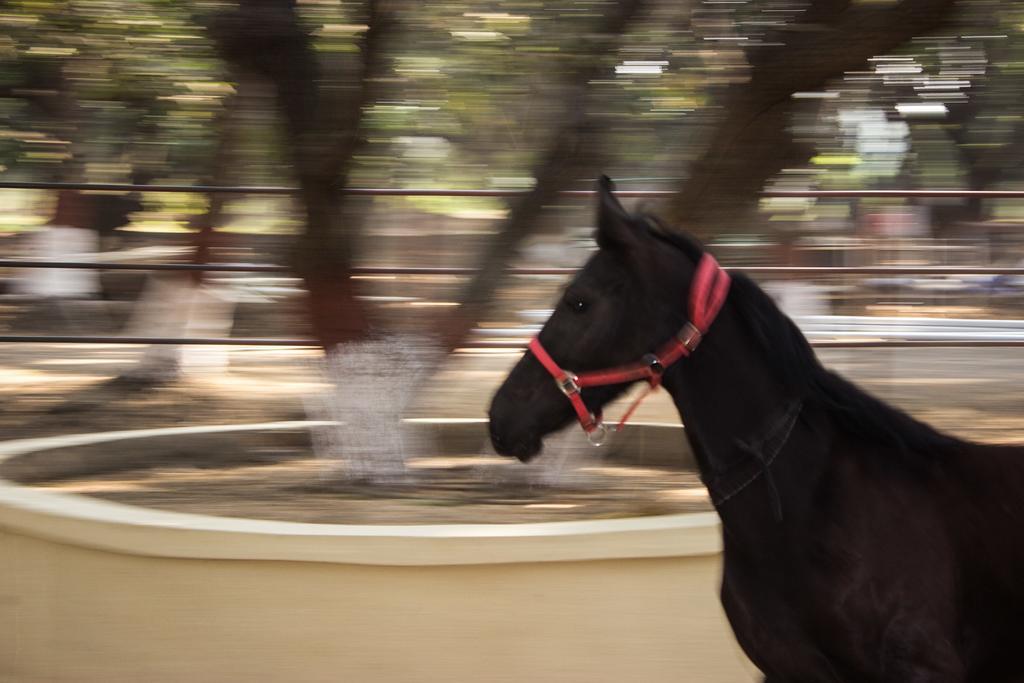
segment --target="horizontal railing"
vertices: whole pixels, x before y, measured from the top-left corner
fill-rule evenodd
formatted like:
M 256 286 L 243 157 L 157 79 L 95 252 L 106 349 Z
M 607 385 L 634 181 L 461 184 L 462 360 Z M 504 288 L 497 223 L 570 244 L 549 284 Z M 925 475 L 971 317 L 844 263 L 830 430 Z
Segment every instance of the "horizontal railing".
M 110 191 L 131 192 L 284 195 L 301 193 L 301 188 L 290 186 L 236 186 L 157 184 L 46 182 L 0 181 L 0 189 Z M 1024 190 L 987 190 L 941 189 L 905 190 L 895 189 L 857 189 L 853 190 L 766 190 L 761 193 L 762 197 L 779 198 L 996 198 L 1017 199 L 1024 198 Z M 516 189 L 394 188 L 342 188 L 338 192 L 359 196 L 479 197 L 511 198 L 528 195 L 532 190 Z M 617 196 L 628 198 L 669 198 L 677 193 L 673 190 L 615 190 Z M 589 197 L 596 194 L 596 190 L 564 190 L 557 193 L 566 197 Z
M 316 340 L 304 338 L 218 337 L 162 337 L 79 335 L 0 335 L 0 343 L 111 345 L 182 345 L 205 346 L 268 347 L 292 347 L 313 348 L 321 346 Z M 938 348 L 983 347 L 993 348 L 1024 347 L 1024 337 L 1014 339 L 979 340 L 973 339 L 939 339 L 915 340 L 860 339 L 820 340 L 810 342 L 811 346 L 818 348 L 845 349 L 870 348 Z M 470 340 L 458 348 L 506 350 L 511 351 L 526 349 L 526 341 L 501 339 L 497 340 Z
M 992 275 L 1024 276 L 1024 267 L 955 267 L 931 266 L 889 267 L 812 267 L 768 266 L 734 267 L 726 266 L 726 268 L 756 275 L 774 275 L 820 277 L 852 275 L 902 276 L 959 276 Z M 0 259 L 0 268 L 32 268 L 152 271 L 256 272 L 287 273 L 293 270 L 288 266 L 273 264 L 217 263 L 202 264 L 186 263 L 132 263 L 93 261 L 58 261 L 27 259 Z M 415 275 L 438 276 L 469 276 L 478 272 L 476 268 L 460 267 L 375 266 L 358 266 L 351 269 L 352 275 Z M 550 267 L 546 268 L 509 268 L 506 274 L 521 276 L 546 276 L 575 274 L 579 268 Z

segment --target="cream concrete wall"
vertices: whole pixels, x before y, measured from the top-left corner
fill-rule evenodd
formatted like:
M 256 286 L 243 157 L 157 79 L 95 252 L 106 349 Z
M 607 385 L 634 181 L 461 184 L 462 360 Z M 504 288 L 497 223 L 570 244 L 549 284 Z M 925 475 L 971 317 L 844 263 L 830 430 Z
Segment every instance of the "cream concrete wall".
M 726 683 L 757 680 L 754 668 L 744 660 L 727 627 L 718 602 L 718 526 L 714 515 L 684 515 L 628 520 L 519 525 L 446 525 L 414 527 L 364 527 L 236 520 L 147 510 L 0 483 L 0 680 L 6 683 L 234 681 L 458 682 L 647 683 L 667 682 Z M 0 456 L 20 449 L 7 443 Z
M 753 669 L 744 664 L 723 621 L 716 597 L 717 560 L 715 556 L 493 565 L 393 567 L 302 562 L 169 559 L 104 552 L 8 533 L 0 533 L 0 680 L 13 682 L 218 681 L 501 682 L 546 681 L 565 683 L 691 681 L 710 683 L 753 680 Z

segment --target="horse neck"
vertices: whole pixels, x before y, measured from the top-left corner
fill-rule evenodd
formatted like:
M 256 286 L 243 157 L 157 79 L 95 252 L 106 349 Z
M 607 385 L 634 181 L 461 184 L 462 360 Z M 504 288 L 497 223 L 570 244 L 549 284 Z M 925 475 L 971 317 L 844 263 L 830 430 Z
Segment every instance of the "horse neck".
M 734 314 L 725 307 L 701 346 L 688 358 L 669 369 L 664 383 L 678 410 L 704 480 L 724 522 L 733 517 L 738 523 L 759 525 L 776 522 L 778 517 L 808 509 L 812 481 L 821 476 L 827 464 L 827 448 L 822 446 L 821 433 L 813 433 L 808 415 L 811 407 L 805 405 L 801 394 L 781 382 L 762 352 L 756 349 Z M 758 507 L 752 516 L 746 508 L 750 505 Z M 735 488 L 749 489 L 741 495 Z

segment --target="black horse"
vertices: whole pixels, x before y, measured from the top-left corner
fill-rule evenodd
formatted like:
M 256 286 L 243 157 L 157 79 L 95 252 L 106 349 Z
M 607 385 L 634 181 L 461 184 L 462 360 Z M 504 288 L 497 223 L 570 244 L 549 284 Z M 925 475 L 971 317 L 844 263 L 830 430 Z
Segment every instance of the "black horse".
M 750 279 L 735 273 L 723 307 L 692 354 L 663 369 L 649 354 L 684 329 L 693 278 L 704 253 L 695 241 L 663 230 L 652 217 L 628 215 L 612 194 L 610 180 L 601 179 L 597 251 L 570 284 L 536 341 L 555 369 L 542 364 L 536 351 L 524 355 L 496 394 L 490 409 L 491 438 L 497 451 L 527 461 L 540 451 L 542 437 L 568 424 L 578 413 L 567 399 L 577 387 L 550 379 L 562 367 L 578 373 L 623 366 L 645 357 L 674 400 L 705 482 L 722 522 L 724 553 L 721 600 L 739 643 L 769 682 L 1024 682 L 1024 448 L 972 444 L 941 433 L 873 397 L 822 366 L 798 329 Z M 599 417 L 600 408 L 625 390 L 629 382 L 581 389 L 583 410 Z

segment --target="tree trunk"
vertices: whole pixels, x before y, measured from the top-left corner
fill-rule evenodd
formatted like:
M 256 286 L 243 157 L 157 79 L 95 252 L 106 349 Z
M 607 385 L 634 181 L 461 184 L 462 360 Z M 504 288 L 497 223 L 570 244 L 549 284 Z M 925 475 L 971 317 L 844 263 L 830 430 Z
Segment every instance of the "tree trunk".
M 223 56 L 230 63 L 266 77 L 276 87 L 276 101 L 285 126 L 289 150 L 300 188 L 299 198 L 305 209 L 306 228 L 295 257 L 295 269 L 306 285 L 313 332 L 323 349 L 364 337 L 368 331 L 367 314 L 350 280 L 355 227 L 349 220 L 341 189 L 345 187 L 352 159 L 361 143 L 359 129 L 363 107 L 372 100 L 386 62 L 382 42 L 397 24 L 397 3 L 386 0 L 366 0 L 367 31 L 363 41 L 360 68 L 353 87 L 345 91 L 356 93 L 340 103 L 324 94 L 320 84 L 323 77 L 310 37 L 297 16 L 294 0 L 242 0 L 237 9 L 221 15 L 210 30 Z
M 979 116 L 999 112 L 1004 115 L 1021 110 L 1022 100 L 1017 84 L 1019 77 L 1014 67 L 1004 65 L 1013 63 L 1015 56 L 1011 41 L 1000 41 L 988 50 L 989 72 L 983 79 L 972 82 L 966 102 L 951 105 L 943 127 L 956 147 L 959 159 L 965 172 L 967 190 L 994 190 L 999 181 L 1006 177 L 1007 172 L 1018 167 L 1024 152 L 1024 126 L 1015 118 L 1009 120 L 1002 131 L 988 121 L 978 122 Z M 976 198 L 970 198 L 958 204 L 933 204 L 933 223 L 940 234 L 948 230 L 954 230 L 961 222 L 981 222 L 990 217 L 986 209 L 989 202 Z M 985 31 L 998 32 L 998 20 L 994 16 Z
M 478 263 L 478 271 L 459 296 L 460 305 L 445 322 L 441 334 L 443 346 L 450 351 L 458 345 L 482 316 L 502 278 L 502 273 L 524 239 L 537 231 L 544 207 L 555 201 L 562 190 L 581 175 L 592 175 L 603 157 L 599 139 L 600 128 L 588 112 L 592 87 L 590 83 L 603 77 L 609 68 L 607 58 L 616 51 L 630 25 L 645 7 L 645 0 L 619 0 L 604 18 L 590 41 L 590 50 L 580 57 L 577 67 L 570 76 L 565 88 L 564 113 L 560 118 L 562 122 L 554 132 L 550 145 L 533 170 L 534 186 L 528 193 L 515 200 L 499 231 L 487 246 Z
M 831 80 L 842 77 L 845 72 L 861 67 L 869 58 L 893 50 L 910 39 L 939 25 L 948 15 L 954 0 L 902 0 L 895 4 L 851 3 L 846 0 L 816 0 L 799 19 L 764 40 L 768 44 L 749 51 L 750 82 L 733 84 L 723 95 L 720 103 L 725 114 L 676 197 L 669 202 L 668 213 L 674 224 L 687 231 L 705 237 L 724 231 L 734 230 L 749 221 L 765 183 L 788 163 L 808 158 L 806 153 L 800 154 L 787 129 L 793 92 L 819 90 Z
M 150 275 L 145 289 L 137 302 L 129 326 L 135 334 L 185 337 L 198 328 L 204 331 L 214 327 L 219 333 L 229 329 L 234 306 L 201 289 L 205 273 L 200 270 L 184 273 L 155 273 Z M 182 372 L 182 357 L 185 352 L 181 346 L 156 344 L 147 347 L 136 364 L 114 380 L 117 385 L 128 383 L 140 387 L 166 383 L 178 379 Z M 236 93 L 227 100 L 215 123 L 218 136 L 207 184 L 215 186 L 227 184 L 230 180 L 230 169 L 233 165 L 232 154 L 238 134 L 238 114 L 242 99 L 242 79 L 236 78 Z M 210 252 L 215 240 L 215 230 L 222 220 L 225 196 L 211 192 L 206 211 L 192 222 L 192 227 L 197 229 L 193 241 L 192 263 L 205 264 L 210 262 Z M 193 346 L 186 352 L 192 355 L 186 360 L 193 360 L 200 355 L 217 356 L 214 361 L 204 364 L 206 368 L 223 367 L 227 361 L 224 348 L 213 351 Z
M 210 186 L 226 186 L 230 181 L 230 170 L 234 165 L 235 161 L 232 155 L 239 135 L 239 112 L 245 86 L 242 78 L 234 78 L 236 93 L 228 97 L 214 125 L 218 133 L 217 142 L 207 182 Z M 216 227 L 221 223 L 226 198 L 225 194 L 214 192 L 209 194 L 207 210 L 191 225 L 197 230 L 193 240 L 193 252 L 192 263 L 197 264 L 206 264 L 210 262 L 211 251 L 216 241 Z M 197 285 L 204 281 L 204 271 L 191 271 L 192 282 Z

